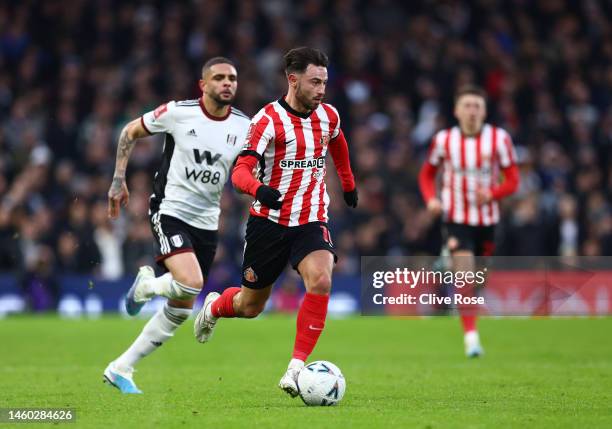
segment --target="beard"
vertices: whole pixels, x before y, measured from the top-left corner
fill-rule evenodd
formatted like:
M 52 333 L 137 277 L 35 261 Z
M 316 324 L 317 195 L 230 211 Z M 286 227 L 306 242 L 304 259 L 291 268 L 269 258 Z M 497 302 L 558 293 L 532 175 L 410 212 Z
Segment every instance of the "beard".
M 228 99 L 221 98 L 220 94 L 210 94 L 210 98 L 216 103 L 220 106 L 225 106 L 230 105 L 234 102 L 235 95 L 233 95 Z
M 296 99 L 308 110 L 315 110 L 318 105 L 320 102 L 319 101 L 315 101 L 310 98 L 309 98 L 302 92 L 301 92 L 299 87 L 298 86 L 296 93 Z

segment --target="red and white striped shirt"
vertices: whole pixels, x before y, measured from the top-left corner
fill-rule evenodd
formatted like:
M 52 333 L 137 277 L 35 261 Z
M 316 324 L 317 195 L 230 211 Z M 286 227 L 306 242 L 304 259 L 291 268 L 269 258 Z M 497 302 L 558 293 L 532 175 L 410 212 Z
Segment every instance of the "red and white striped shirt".
M 264 106 L 252 119 L 242 155 L 255 155 L 260 161 L 258 176 L 260 182 L 280 191 L 283 204 L 280 210 L 271 209 L 255 200 L 249 212 L 255 216 L 263 217 L 285 226 L 295 226 L 318 221 L 327 222 L 329 200 L 324 179 L 326 172 L 325 159 L 330 141 L 340 134 L 340 120 L 337 110 L 331 105 L 322 103 L 308 115 L 296 112 L 282 99 Z
M 499 184 L 500 174 L 500 169 L 506 169 L 515 165 L 516 155 L 510 136 L 505 130 L 485 123 L 479 135 L 469 137 L 464 135 L 458 126 L 440 131 L 434 136 L 427 162 L 435 168 L 442 166 L 443 170 L 441 196 L 444 221 L 454 223 L 475 226 L 487 226 L 494 225 L 499 222 L 499 207 L 495 197 L 491 202 L 480 205 L 476 203 L 476 193 L 478 189 L 494 189 Z

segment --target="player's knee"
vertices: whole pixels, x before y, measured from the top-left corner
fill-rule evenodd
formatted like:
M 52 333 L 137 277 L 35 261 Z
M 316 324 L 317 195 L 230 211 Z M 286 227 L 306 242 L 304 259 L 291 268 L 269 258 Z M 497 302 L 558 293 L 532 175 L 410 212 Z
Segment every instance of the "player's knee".
M 188 273 L 181 273 L 177 275 L 173 275 L 175 280 L 183 285 L 193 289 L 197 289 L 201 290 L 204 284 L 204 280 L 202 274 L 199 272 L 190 272 Z
M 331 276 L 329 272 L 323 271 L 316 271 L 309 276 L 306 284 L 308 292 L 318 295 L 328 295 L 331 290 Z

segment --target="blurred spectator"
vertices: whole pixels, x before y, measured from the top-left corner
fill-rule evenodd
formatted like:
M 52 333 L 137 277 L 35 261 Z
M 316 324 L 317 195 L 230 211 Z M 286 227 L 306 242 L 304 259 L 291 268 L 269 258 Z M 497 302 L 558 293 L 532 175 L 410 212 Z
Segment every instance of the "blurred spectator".
M 59 296 L 59 285 L 55 277 L 54 266 L 54 253 L 50 247 L 44 246 L 40 248 L 36 258 L 27 269 L 23 276 L 22 283 L 22 288 L 28 305 L 31 310 L 37 312 L 54 310 L 56 308 Z
M 100 256 L 99 274 L 104 279 L 114 280 L 120 278 L 123 274 L 123 263 L 122 250 L 121 246 L 123 239 L 114 229 L 108 216 L 106 200 L 98 200 L 93 204 L 91 212 L 91 223 L 94 228 L 93 235 L 94 241 L 98 249 Z
M 0 270 L 31 271 L 42 259 L 62 272 L 92 273 L 109 279 L 134 272 L 138 265 L 151 262 L 153 244 L 146 215 L 151 181 L 163 147 L 158 136 L 137 142 L 129 175 L 131 202 L 123 218 L 111 225 L 105 217 L 105 200 L 113 168 L 117 135 L 124 122 L 170 99 L 198 98 L 200 90 L 192 83 L 204 60 L 214 55 L 225 55 L 237 61 L 240 78 L 237 106 L 252 115 L 271 97 L 281 97 L 284 77 L 281 72 L 282 54 L 292 46 L 310 44 L 330 54 L 328 101 L 339 107 L 360 192 L 360 205 L 354 213 L 344 208 L 334 168 L 328 174 L 334 238 L 338 248 L 340 273 L 358 273 L 361 254 L 436 254 L 441 244 L 438 229 L 424 213 L 415 178 L 434 131 L 453 123 L 452 96 L 456 87 L 470 82 L 482 84 L 490 95 L 488 121 L 510 130 L 517 146 L 522 178 L 520 192 L 503 206 L 499 254 L 612 254 L 612 24 L 612 5 L 603 1 L 538 1 L 525 8 L 525 2 L 479 1 L 359 1 L 355 0 L 244 2 L 113 2 L 45 1 L 3 2 L 0 6 Z M 226 276 L 240 263 L 244 221 L 249 200 L 229 190 L 224 196 L 219 273 Z

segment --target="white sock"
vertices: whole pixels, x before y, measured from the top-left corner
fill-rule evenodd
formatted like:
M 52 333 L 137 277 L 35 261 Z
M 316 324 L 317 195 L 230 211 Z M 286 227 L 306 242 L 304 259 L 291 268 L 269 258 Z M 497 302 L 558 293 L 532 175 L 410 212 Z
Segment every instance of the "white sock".
M 174 335 L 174 331 L 188 318 L 192 311 L 191 309 L 187 309 L 171 307 L 167 304 L 157 312 L 155 314 L 144 327 L 141 333 L 128 349 L 118 358 L 114 361 L 118 367 L 131 368 L 140 360 L 154 351 Z
M 170 292 L 171 288 L 171 284 L 173 280 L 172 274 L 169 271 L 161 276 L 149 280 L 144 283 L 146 294 L 148 298 L 155 296 L 165 296 Z
M 200 293 L 200 289 L 190 287 L 175 280 L 173 278 L 171 273 L 167 273 L 159 277 L 148 280 L 144 284 L 146 290 L 145 295 L 148 299 L 154 296 L 162 296 L 171 299 L 185 300 L 196 297 Z
M 477 331 L 475 329 L 464 334 L 464 339 L 466 343 L 479 343 L 479 335 Z
M 300 360 L 301 359 L 292 358 L 288 366 L 289 369 L 300 369 L 304 367 L 304 361 Z
M 213 305 L 212 303 L 205 308 L 205 317 L 210 320 L 217 320 L 218 318 L 219 317 L 215 317 L 212 313 L 212 309 Z M 215 303 L 216 300 L 212 302 Z M 216 298 L 219 299 L 220 297 Z

